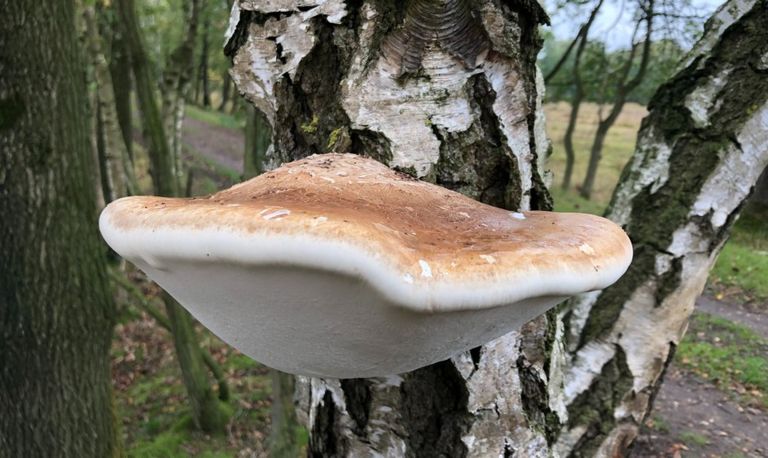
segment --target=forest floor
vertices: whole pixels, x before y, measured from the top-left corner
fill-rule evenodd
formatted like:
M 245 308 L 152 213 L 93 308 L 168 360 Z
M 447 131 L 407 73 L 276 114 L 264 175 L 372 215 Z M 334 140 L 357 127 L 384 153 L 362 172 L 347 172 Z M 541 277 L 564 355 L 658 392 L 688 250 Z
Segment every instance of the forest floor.
M 730 244 L 726 247 L 704 295 L 697 302 L 697 307 L 686 336 L 667 372 L 650 417 L 633 451 L 633 457 L 768 457 L 768 281 L 761 263 L 768 263 L 768 229 L 764 223 L 766 214 L 742 218 Z M 126 306 L 113 347 L 113 374 L 130 457 L 180 456 L 263 456 L 269 429 L 270 386 L 266 368 L 235 351 L 202 328 L 203 344 L 222 366 L 231 385 L 233 416 L 225 436 L 210 438 L 191 429 L 183 389 L 167 333 L 144 314 Z M 183 133 L 185 162 L 195 171 L 192 195 L 208 194 L 237 183 L 242 172 L 242 119 L 190 106 Z M 558 210 L 601 213 L 619 173 L 631 151 L 638 125 L 645 113 L 644 107 L 629 105 L 608 138 L 606 160 L 598 177 L 595 200 L 586 202 L 571 192 L 554 191 Z M 561 167 L 557 141 L 565 107 L 553 104 L 546 109 L 555 148 L 552 165 L 556 175 Z M 585 150 L 593 127 L 588 120 L 577 127 L 577 148 L 582 141 Z M 578 159 L 574 182 L 578 182 L 579 165 L 586 161 Z M 597 107 L 585 106 L 586 119 Z

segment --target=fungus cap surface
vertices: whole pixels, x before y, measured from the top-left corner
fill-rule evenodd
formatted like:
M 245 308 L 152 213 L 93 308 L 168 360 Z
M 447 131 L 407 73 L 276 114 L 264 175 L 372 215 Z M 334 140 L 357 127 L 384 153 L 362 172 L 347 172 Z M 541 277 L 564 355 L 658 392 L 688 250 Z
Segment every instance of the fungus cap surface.
M 482 204 L 452 191 L 408 177 L 370 159 L 352 155 L 327 154 L 296 161 L 206 198 L 128 197 L 112 203 L 101 214 L 100 227 L 105 239 L 116 252 L 138 265 L 218 335 L 256 359 L 288 372 L 334 377 L 359 377 L 399 373 L 438 361 L 513 330 L 569 295 L 606 287 L 621 277 L 632 259 L 631 243 L 620 228 L 604 218 L 574 213 L 512 212 Z

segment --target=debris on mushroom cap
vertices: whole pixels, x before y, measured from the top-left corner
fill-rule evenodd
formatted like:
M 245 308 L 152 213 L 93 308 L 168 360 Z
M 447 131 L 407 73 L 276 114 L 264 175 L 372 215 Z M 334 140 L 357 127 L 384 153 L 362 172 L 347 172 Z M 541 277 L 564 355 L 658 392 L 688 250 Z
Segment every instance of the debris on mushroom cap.
M 482 204 L 457 193 L 408 177 L 372 160 L 353 155 L 326 154 L 297 161 L 206 198 L 127 197 L 112 203 L 103 212 L 99 223 L 103 235 L 112 248 L 144 270 L 225 340 L 247 347 L 259 359 L 286 371 L 336 377 L 384 375 L 425 365 L 501 335 L 556 304 L 563 297 L 608 286 L 621 276 L 631 261 L 632 247 L 622 229 L 604 218 L 574 213 L 512 212 Z M 291 331 L 303 330 L 294 336 L 272 336 L 297 352 L 310 351 L 318 343 L 330 345 L 323 351 L 333 353 L 336 346 L 347 348 L 343 358 L 331 361 L 290 362 L 282 350 L 251 349 L 255 336 L 228 335 L 249 319 L 283 323 Z M 404 331 L 436 341 L 424 344 L 424 355 L 411 348 L 422 343 L 403 337 L 401 352 L 415 354 L 411 357 L 395 357 L 389 335 L 379 342 L 376 327 L 395 336 Z M 368 355 L 360 348 L 375 342 L 379 349 Z M 216 312 L 217 308 L 232 310 L 232 318 Z M 440 338 L 427 336 L 436 332 L 449 333 Z M 307 348 L 295 341 L 307 337 Z M 495 321 L 474 324 L 478 319 Z M 262 336 L 258 345 L 268 345 Z M 377 322 L 372 329 L 366 321 Z

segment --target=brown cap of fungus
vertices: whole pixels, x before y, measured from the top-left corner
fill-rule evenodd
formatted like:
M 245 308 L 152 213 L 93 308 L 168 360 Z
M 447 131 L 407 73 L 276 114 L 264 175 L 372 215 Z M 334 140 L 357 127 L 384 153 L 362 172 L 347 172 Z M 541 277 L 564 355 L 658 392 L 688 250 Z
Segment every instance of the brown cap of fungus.
M 227 287 L 224 301 L 249 303 L 256 293 L 249 290 L 248 280 L 290 271 L 293 277 L 320 275 L 331 283 L 330 278 L 344 278 L 344 284 L 356 291 L 357 308 L 366 308 L 366 295 L 379 298 L 382 305 L 416 313 L 468 312 L 505 307 L 529 307 L 530 299 L 562 297 L 606 287 L 622 276 L 632 258 L 632 245 L 623 230 L 605 218 L 584 214 L 544 212 L 512 212 L 479 203 L 460 194 L 398 173 L 375 161 L 354 155 L 329 154 L 313 156 L 284 166 L 206 198 L 126 197 L 107 206 L 99 220 L 103 235 L 113 249 L 142 268 L 183 303 L 206 297 L 203 309 L 217 306 L 218 296 L 192 292 L 198 288 L 208 290 Z M 243 308 L 275 306 L 294 311 L 297 302 L 312 299 L 313 306 L 333 308 L 344 286 L 306 292 L 307 297 L 290 299 L 286 284 L 267 294 L 261 286 L 259 304 Z M 230 282 L 231 275 L 240 275 L 245 283 Z M 294 372 L 324 374 L 281 366 Z

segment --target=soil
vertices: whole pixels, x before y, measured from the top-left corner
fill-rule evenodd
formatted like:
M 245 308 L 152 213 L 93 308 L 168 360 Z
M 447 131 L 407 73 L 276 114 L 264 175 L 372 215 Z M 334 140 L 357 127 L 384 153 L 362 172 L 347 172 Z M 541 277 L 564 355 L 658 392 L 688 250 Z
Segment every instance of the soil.
M 190 146 L 193 150 L 222 165 L 239 173 L 243 173 L 243 158 L 245 141 L 243 131 L 219 126 L 214 126 L 202 121 L 197 120 L 186 116 L 182 129 L 182 138 L 184 143 Z
M 768 457 L 768 412 L 751 407 L 743 407 L 734 401 L 734 397 L 672 363 L 668 371 L 665 380 L 655 402 L 649 425 L 637 440 L 632 456 L 645 458 L 658 457 Z M 187 117 L 184 126 L 184 141 L 193 149 L 206 157 L 238 171 L 242 171 L 243 134 L 236 130 L 214 126 Z M 768 307 L 757 307 L 718 300 L 705 294 L 697 302 L 697 311 L 713 314 L 747 326 L 760 335 L 768 339 Z

